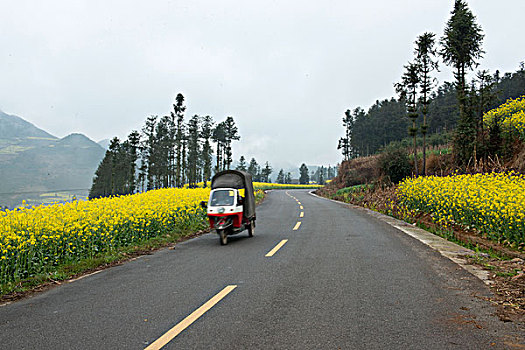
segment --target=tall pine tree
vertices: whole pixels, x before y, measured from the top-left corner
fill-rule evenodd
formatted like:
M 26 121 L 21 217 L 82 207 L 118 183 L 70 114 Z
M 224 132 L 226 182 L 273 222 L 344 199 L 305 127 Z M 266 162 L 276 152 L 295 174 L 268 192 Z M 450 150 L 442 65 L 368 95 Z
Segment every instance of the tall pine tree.
M 253 180 L 255 181 L 259 181 L 259 174 L 260 168 L 255 158 L 252 158 L 247 169 L 247 172 L 252 175 Z
M 481 28 L 476 22 L 476 18 L 469 9 L 465 0 L 455 0 L 454 8 L 446 25 L 443 37 L 441 39 L 442 48 L 440 52 L 443 59 L 444 63 L 453 67 L 456 84 L 457 97 L 459 108 L 459 119 L 454 139 L 454 152 L 458 165 L 466 165 L 472 157 L 475 143 L 476 133 L 476 122 L 475 117 L 467 107 L 467 91 L 466 76 L 468 72 L 478 65 L 477 61 L 483 57 L 484 52 L 482 46 L 484 35 Z
M 268 161 L 267 160 L 263 169 L 261 169 L 261 181 L 264 182 L 268 183 L 271 181 L 270 176 L 273 171 L 273 170 Z
M 223 167 L 224 161 L 223 163 L 224 155 L 224 151 L 226 140 L 225 122 L 224 121 L 217 124 L 213 131 L 212 135 L 212 139 L 216 144 L 216 159 L 215 174 L 225 169 Z
M 276 183 L 283 184 L 285 183 L 285 176 L 283 168 L 282 170 L 281 168 L 278 174 L 276 179 Z
M 242 154 L 239 160 L 239 163 L 236 168 L 236 169 L 241 171 L 245 171 L 247 170 L 246 161 L 245 157 Z
M 188 176 L 188 181 L 190 188 L 196 187 L 198 172 L 199 157 L 200 153 L 199 136 L 199 129 L 200 119 L 198 115 L 194 115 L 188 122 L 188 152 L 187 156 Z
M 137 173 L 137 161 L 139 157 L 140 149 L 140 133 L 134 129 L 128 136 L 129 158 L 129 167 L 130 165 L 128 176 L 128 180 L 130 189 L 130 193 L 135 193 L 137 190 L 136 171 Z
M 308 167 L 303 163 L 300 167 L 299 171 L 300 173 L 299 183 L 302 184 L 309 184 L 310 179 L 308 169 Z
M 340 148 L 344 157 L 344 160 L 348 161 L 349 159 L 353 158 L 352 155 L 353 155 L 351 142 L 352 132 L 354 124 L 354 119 L 352 114 L 350 110 L 347 110 L 343 119 L 343 125 L 345 129 L 345 136 L 339 139 L 338 148 L 339 150 Z
M 202 140 L 202 153 L 201 155 L 203 167 L 202 171 L 203 177 L 203 186 L 206 187 L 208 182 L 211 178 L 212 168 L 212 155 L 213 151 L 211 146 L 210 141 L 212 137 L 214 123 L 212 118 L 208 115 L 203 118 L 202 123 L 201 129 L 200 136 Z
M 236 140 L 240 140 L 240 136 L 238 132 L 238 129 L 232 116 L 226 118 L 224 126 L 225 136 L 226 141 L 225 142 L 225 156 L 224 161 L 225 169 L 230 169 L 232 162 L 232 149 L 231 145 L 232 141 Z
M 176 102 L 173 107 L 174 107 L 174 115 L 176 119 L 175 146 L 175 163 L 174 172 L 173 176 L 175 180 L 174 182 L 177 187 L 181 187 L 183 184 L 183 175 L 185 170 L 183 166 L 185 156 L 183 151 L 185 134 L 184 136 L 184 115 L 186 108 L 184 104 L 184 97 L 180 92 L 176 97 Z
M 283 183 L 288 184 L 292 184 L 292 175 L 289 171 L 285 176 L 285 182 Z
M 416 121 L 418 117 L 417 106 L 417 94 L 420 81 L 419 73 L 420 69 L 419 65 L 416 63 L 409 63 L 405 67 L 405 73 L 403 74 L 401 82 L 395 85 L 396 90 L 400 96 L 401 100 L 405 101 L 407 108 L 407 116 L 412 121 L 412 125 L 409 129 L 409 134 L 413 139 L 414 166 L 414 170 L 416 177 L 418 173 L 417 142 L 416 141 L 418 127 L 417 127 Z
M 426 137 L 428 129 L 427 121 L 428 107 L 431 101 L 430 98 L 430 94 L 435 84 L 435 80 L 430 76 L 433 71 L 438 69 L 438 65 L 436 57 L 435 38 L 435 33 L 426 32 L 418 37 L 416 41 L 416 48 L 415 52 L 416 56 L 416 61 L 420 69 L 420 97 L 419 101 L 422 106 L 423 122 L 421 126 L 421 132 L 423 136 L 423 162 L 421 171 L 422 175 L 426 175 Z
M 155 157 L 154 153 L 155 141 L 155 132 L 158 116 L 149 116 L 146 121 L 144 126 L 142 130 L 143 138 L 144 138 L 141 149 L 142 149 L 141 160 L 142 163 L 141 168 L 142 173 L 145 178 L 146 186 L 146 190 L 150 190 L 154 188 L 154 179 Z

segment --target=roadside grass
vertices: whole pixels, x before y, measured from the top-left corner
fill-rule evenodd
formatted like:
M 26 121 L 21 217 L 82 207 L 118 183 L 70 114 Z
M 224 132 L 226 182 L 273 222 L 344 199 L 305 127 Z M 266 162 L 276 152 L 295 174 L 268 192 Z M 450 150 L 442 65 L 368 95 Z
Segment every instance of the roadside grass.
M 341 189 L 336 192 L 336 196 L 344 196 L 348 197 L 348 195 L 361 192 L 367 190 L 371 190 L 375 187 L 374 186 L 373 184 L 360 184 L 362 185 L 357 185 L 344 188 Z
M 262 190 L 256 190 L 255 193 L 255 200 L 256 204 L 259 204 L 264 200 L 265 196 L 265 192 Z
M 512 258 L 494 249 L 482 247 L 478 244 L 467 242 L 457 238 L 453 229 L 439 226 L 433 226 L 417 221 L 416 222 L 416 226 L 426 231 L 434 234 L 458 245 L 471 250 L 475 252 L 475 255 L 468 257 L 473 260 L 474 260 L 479 264 L 484 266 L 488 269 L 492 270 L 496 268 L 485 261 L 488 259 L 493 259 L 502 261 L 511 260 Z

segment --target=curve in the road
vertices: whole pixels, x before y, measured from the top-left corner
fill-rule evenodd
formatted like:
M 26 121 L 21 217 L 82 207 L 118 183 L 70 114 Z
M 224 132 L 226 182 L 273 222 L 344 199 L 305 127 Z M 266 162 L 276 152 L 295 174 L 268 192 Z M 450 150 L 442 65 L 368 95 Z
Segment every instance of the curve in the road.
M 376 348 L 407 349 L 504 348 L 505 337 L 519 333 L 515 325 L 498 322 L 490 304 L 478 297 L 490 295 L 487 286 L 438 253 L 382 221 L 358 210 L 312 196 L 306 191 L 272 191 L 257 209 L 257 234 L 250 239 L 245 233 L 231 237 L 227 246 L 219 246 L 215 234 L 208 234 L 158 252 L 21 301 L 0 308 L 0 343 L 2 347 L 31 349 L 54 348 L 80 349 L 89 348 L 138 349 L 149 346 L 175 328 L 164 347 L 231 349 L 265 348 L 302 349 L 339 348 L 366 349 Z M 237 286 L 210 307 L 201 308 L 221 292 L 225 286 Z M 285 240 L 285 244 L 270 259 L 265 255 Z M 299 231 L 292 230 L 298 222 L 302 222 Z

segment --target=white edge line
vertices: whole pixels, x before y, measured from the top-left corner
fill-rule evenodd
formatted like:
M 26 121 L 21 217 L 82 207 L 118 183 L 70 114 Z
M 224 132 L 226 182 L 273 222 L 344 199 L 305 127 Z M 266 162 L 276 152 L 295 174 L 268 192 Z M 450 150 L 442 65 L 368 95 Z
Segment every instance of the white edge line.
M 84 275 L 83 275 L 77 278 L 68 280 L 65 282 L 69 283 L 77 281 L 82 279 L 88 277 L 95 275 L 104 271 L 104 269 L 103 269 Z

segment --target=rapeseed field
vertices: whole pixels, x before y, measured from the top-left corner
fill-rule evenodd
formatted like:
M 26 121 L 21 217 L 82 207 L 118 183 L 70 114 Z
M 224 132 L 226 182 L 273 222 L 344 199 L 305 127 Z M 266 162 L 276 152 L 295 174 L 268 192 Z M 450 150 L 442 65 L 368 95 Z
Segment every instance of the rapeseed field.
M 508 134 L 519 136 L 525 142 L 525 95 L 515 99 L 510 99 L 505 103 L 496 108 L 491 110 L 484 114 L 483 119 L 485 126 L 490 127 L 497 120 L 500 124 L 503 131 Z
M 54 266 L 92 257 L 100 252 L 104 252 L 167 233 L 193 228 L 197 230 L 206 224 L 206 213 L 199 205 L 200 201 L 207 200 L 209 195 L 209 189 L 180 189 L 171 188 L 156 190 L 138 194 L 43 206 L 4 211 L 0 211 L 0 284 L 52 270 Z
M 448 223 L 457 223 L 476 230 L 492 239 L 512 245 L 523 245 L 525 241 L 525 176 L 511 172 L 468 175 L 457 175 L 442 177 L 430 176 L 426 177 L 408 178 L 400 183 L 398 189 L 398 195 L 402 203 L 411 211 L 422 211 L 430 214 L 436 222 L 446 225 Z

